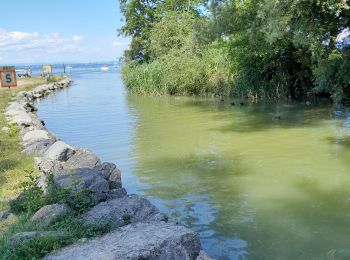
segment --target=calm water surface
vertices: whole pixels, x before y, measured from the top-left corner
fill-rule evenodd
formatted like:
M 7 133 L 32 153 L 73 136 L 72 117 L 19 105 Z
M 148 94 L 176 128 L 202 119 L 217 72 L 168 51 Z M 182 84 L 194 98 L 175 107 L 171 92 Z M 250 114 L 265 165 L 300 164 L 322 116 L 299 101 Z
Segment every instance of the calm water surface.
M 97 71 L 72 73 L 75 84 L 68 89 L 54 93 L 38 103 L 39 116 L 44 119 L 49 129 L 70 144 L 91 149 L 103 160 L 116 163 L 122 171 L 123 184 L 129 192 L 144 195 L 171 217 L 173 221 L 178 221 L 199 232 L 204 249 L 217 259 L 350 259 L 350 113 L 345 109 L 335 109 L 331 104 L 316 102 L 311 106 L 293 103 L 283 104 L 252 104 L 232 107 L 229 101 L 223 102 L 214 99 L 161 97 L 145 97 L 130 95 L 126 92 L 117 69 L 104 73 Z M 272 119 L 277 110 L 283 119 L 277 122 Z

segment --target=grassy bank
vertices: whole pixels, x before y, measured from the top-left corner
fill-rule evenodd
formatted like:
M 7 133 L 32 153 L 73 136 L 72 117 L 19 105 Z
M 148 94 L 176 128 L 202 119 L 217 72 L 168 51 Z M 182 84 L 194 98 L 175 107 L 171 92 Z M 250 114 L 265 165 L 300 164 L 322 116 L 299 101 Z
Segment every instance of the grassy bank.
M 1 203 L 0 205 L 2 210 L 8 206 L 7 200 L 16 197 L 19 193 L 19 184 L 24 181 L 27 172 L 33 172 L 33 161 L 32 157 L 21 153 L 22 148 L 19 142 L 19 137 L 16 128 L 11 128 L 9 133 L 0 132 L 0 185 L 1 189 L 0 196 Z M 28 78 L 18 79 L 18 87 L 12 89 L 12 95 L 16 95 L 17 92 L 25 90 L 29 90 L 39 85 L 47 83 L 45 78 L 37 77 L 39 78 Z M 0 90 L 0 129 L 7 126 L 4 114 L 4 110 L 11 98 L 9 90 L 4 88 Z M 55 80 L 58 81 L 62 79 L 61 77 L 56 77 Z

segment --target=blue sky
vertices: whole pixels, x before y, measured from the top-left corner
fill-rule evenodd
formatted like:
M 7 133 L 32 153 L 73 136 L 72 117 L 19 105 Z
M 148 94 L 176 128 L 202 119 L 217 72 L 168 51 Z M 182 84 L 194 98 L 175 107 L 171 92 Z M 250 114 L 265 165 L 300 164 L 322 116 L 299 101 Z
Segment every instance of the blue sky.
M 118 0 L 57 0 L 53 1 L 47 0 L 1 0 L 0 5 L 0 64 L 55 62 L 86 62 L 114 60 L 122 55 L 123 51 L 127 48 L 130 41 L 129 38 L 117 37 L 117 29 L 123 25 L 122 16 L 120 12 Z

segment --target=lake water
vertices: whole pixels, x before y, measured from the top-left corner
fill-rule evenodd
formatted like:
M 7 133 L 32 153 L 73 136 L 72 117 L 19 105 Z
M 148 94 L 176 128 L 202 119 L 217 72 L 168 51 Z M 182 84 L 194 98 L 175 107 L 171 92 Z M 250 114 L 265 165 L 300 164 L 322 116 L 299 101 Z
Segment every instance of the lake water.
M 71 145 L 89 148 L 103 160 L 116 163 L 121 170 L 123 185 L 129 192 L 146 196 L 173 220 L 181 223 L 199 232 L 204 249 L 211 255 L 219 259 L 350 259 L 350 111 L 345 109 L 336 109 L 329 103 L 314 101 L 311 106 L 299 103 L 261 104 L 247 104 L 243 106 L 231 106 L 229 100 L 223 102 L 219 100 L 187 97 L 153 97 L 129 95 L 123 85 L 119 69 L 115 68 L 105 74 L 99 70 L 76 70 L 72 69 L 72 77 L 76 82 L 69 88 L 52 94 L 38 103 L 39 116 L 44 119 L 49 130 Z M 273 120 L 277 111 L 282 120 Z

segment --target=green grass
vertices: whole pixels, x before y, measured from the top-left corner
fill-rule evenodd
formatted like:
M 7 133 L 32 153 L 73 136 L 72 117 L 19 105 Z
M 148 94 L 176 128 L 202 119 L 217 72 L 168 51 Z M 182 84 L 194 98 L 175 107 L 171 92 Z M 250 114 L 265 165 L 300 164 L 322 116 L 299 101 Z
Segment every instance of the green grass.
M 21 153 L 22 148 L 19 142 L 19 137 L 16 128 L 12 128 L 9 134 L 0 131 L 0 207 L 0 211 L 7 206 L 2 200 L 16 197 L 19 193 L 19 185 L 25 178 L 26 172 L 31 172 L 35 171 L 32 157 Z M 12 95 L 16 95 L 17 92 L 24 90 L 29 90 L 39 85 L 47 83 L 46 78 L 27 78 L 23 79 L 18 79 L 18 88 L 12 89 Z M 0 129 L 8 125 L 3 114 L 7 105 L 11 100 L 10 92 L 6 89 L 0 89 Z M 55 77 L 55 81 L 59 81 L 63 77 Z
M 15 198 L 20 194 L 20 185 L 26 178 L 27 173 L 30 172 L 37 173 L 34 167 L 34 162 L 32 157 L 21 153 L 22 149 L 19 138 L 18 131 L 15 127 L 11 127 L 8 135 L 0 130 L 0 212 L 9 208 L 9 204 L 7 200 Z M 13 89 L 12 90 L 12 95 L 16 95 L 17 92 L 24 90 L 29 90 L 39 85 L 47 83 L 47 79 L 39 77 L 40 78 L 32 78 L 18 79 L 18 87 Z M 0 89 L 0 129 L 8 125 L 3 114 L 7 104 L 12 100 L 8 89 Z M 0 222 L 0 234 L 11 224 L 17 221 L 14 217 L 8 220 Z M 58 81 L 62 79 L 61 77 L 55 79 Z

